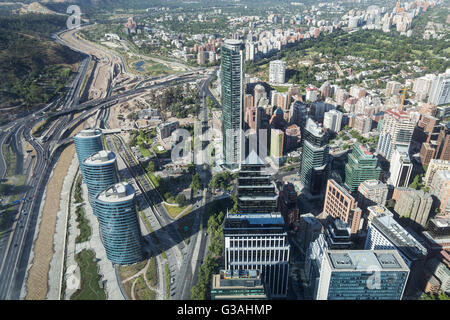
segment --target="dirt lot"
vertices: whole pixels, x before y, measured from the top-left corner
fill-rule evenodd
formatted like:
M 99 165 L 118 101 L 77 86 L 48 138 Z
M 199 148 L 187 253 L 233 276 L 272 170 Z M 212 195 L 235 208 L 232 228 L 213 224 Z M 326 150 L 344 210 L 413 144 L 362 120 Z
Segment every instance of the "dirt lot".
M 72 144 L 63 151 L 50 179 L 48 184 L 44 201 L 45 201 L 41 220 L 39 228 L 39 233 L 35 243 L 34 252 L 34 256 L 26 284 L 27 290 L 26 300 L 45 300 L 48 289 L 48 274 L 52 257 L 54 252 L 53 247 L 53 240 L 55 231 L 57 214 L 60 209 L 60 196 L 64 179 L 75 154 L 75 146 Z M 82 130 L 85 124 L 81 123 L 74 131 L 74 134 Z

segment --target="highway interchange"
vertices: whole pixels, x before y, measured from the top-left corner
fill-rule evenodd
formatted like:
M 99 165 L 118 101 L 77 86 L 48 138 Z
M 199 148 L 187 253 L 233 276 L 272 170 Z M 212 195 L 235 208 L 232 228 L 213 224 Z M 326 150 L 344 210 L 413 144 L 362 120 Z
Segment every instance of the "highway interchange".
M 70 132 L 83 121 L 98 112 L 102 112 L 110 106 L 151 89 L 163 88 L 169 85 L 204 79 L 199 89 L 211 97 L 207 84 L 214 74 L 211 70 L 206 80 L 202 68 L 166 77 L 155 77 L 141 81 L 135 88 L 116 95 L 111 95 L 113 87 L 109 89 L 106 98 L 80 103 L 81 88 L 88 71 L 92 56 L 81 52 L 83 59 L 79 66 L 77 75 L 68 87 L 67 93 L 63 98 L 59 98 L 39 110 L 24 113 L 14 121 L 0 127 L 0 178 L 4 180 L 7 170 L 7 164 L 3 154 L 3 145 L 9 144 L 17 156 L 16 174 L 26 174 L 26 187 L 24 193 L 19 196 L 23 200 L 18 207 L 14 225 L 4 237 L 4 245 L 0 246 L 0 299 L 19 299 L 24 282 L 31 254 L 44 192 L 53 168 L 57 162 L 63 146 L 71 142 Z M 205 252 L 206 240 L 202 232 L 194 233 L 187 247 L 176 227 L 177 221 L 171 219 L 149 182 L 142 168 L 119 136 L 108 137 L 108 144 L 114 148 L 119 147 L 115 151 L 131 165 L 130 172 L 135 179 L 152 213 L 148 218 L 158 223 L 163 231 L 159 236 L 165 244 L 171 272 L 171 299 L 189 299 L 190 289 L 196 276 L 196 270 L 192 270 L 191 264 L 194 254 L 194 246 L 201 245 L 196 260 L 201 261 Z M 195 216 L 193 230 L 198 230 L 201 224 L 201 212 L 210 196 L 206 193 L 203 199 L 199 199 L 195 205 L 199 208 L 190 213 Z M 53 124 L 43 132 L 39 138 L 32 137 L 31 131 L 44 117 L 53 119 Z M 35 157 L 27 168 L 23 167 L 24 159 L 22 140 L 27 141 L 35 151 Z M 54 35 L 55 40 L 70 47 L 60 37 L 61 33 Z M 75 119 L 73 115 L 82 113 Z M 201 241 L 197 241 L 197 236 L 201 236 Z

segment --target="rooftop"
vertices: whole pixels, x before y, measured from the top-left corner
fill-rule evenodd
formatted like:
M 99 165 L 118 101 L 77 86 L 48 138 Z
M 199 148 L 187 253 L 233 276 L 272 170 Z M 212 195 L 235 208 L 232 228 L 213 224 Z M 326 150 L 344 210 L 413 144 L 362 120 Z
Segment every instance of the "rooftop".
M 99 165 L 103 165 L 112 163 L 116 160 L 116 156 L 113 152 L 105 150 L 102 150 L 98 152 L 93 154 L 84 160 L 84 164 L 89 165 L 94 165 L 98 164 Z
M 85 129 L 79 132 L 76 136 L 78 138 L 87 138 L 101 135 L 102 133 L 101 129 L 95 128 L 91 128 L 89 129 Z
M 322 127 L 316 123 L 310 118 L 308 118 L 306 124 L 306 130 L 310 132 L 312 134 L 319 137 L 324 135 L 325 133 L 323 127 Z
M 121 202 L 128 201 L 134 198 L 135 194 L 134 188 L 129 184 L 125 182 L 121 182 L 116 184 L 109 187 L 97 195 L 97 199 L 104 202 Z
M 396 250 L 329 250 L 326 254 L 327 259 L 334 271 L 369 271 L 374 269 L 384 271 L 382 270 L 393 271 L 393 270 L 400 271 L 407 271 L 408 268 L 404 261 Z
M 413 260 L 422 258 L 427 255 L 427 251 L 425 247 L 398 223 L 394 219 L 392 213 L 383 212 L 379 214 L 373 219 L 372 224 L 376 226 L 397 248 L 409 258 Z

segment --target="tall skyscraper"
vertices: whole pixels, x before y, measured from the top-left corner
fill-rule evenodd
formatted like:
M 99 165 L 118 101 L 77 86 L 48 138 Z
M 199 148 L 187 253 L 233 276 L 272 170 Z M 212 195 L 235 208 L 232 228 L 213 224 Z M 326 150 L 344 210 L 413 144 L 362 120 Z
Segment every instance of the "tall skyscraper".
M 223 111 L 222 116 L 223 150 L 225 166 L 233 170 L 238 169 L 240 163 L 243 159 L 243 139 L 242 135 L 243 121 L 243 102 L 244 86 L 243 82 L 244 56 L 244 51 L 242 40 L 226 40 L 222 48 L 222 61 L 221 65 L 222 83 L 222 95 L 221 93 Z
M 433 81 L 431 85 L 428 102 L 437 105 L 441 105 L 450 103 L 450 73 L 448 69 L 447 72 L 443 74 L 438 75 Z
M 280 60 L 270 61 L 269 72 L 269 81 L 270 83 L 279 84 L 284 84 L 285 82 L 286 66 L 286 62 Z
M 356 144 L 353 148 L 352 152 L 348 157 L 348 161 L 345 167 L 345 184 L 349 189 L 351 193 L 357 190 L 361 183 L 367 180 L 379 179 L 380 175 L 381 169 L 378 165 L 378 159 L 364 146 L 360 144 Z
M 345 188 L 332 179 L 330 179 L 327 184 L 324 204 L 323 211 L 323 216 L 330 216 L 334 218 L 338 218 L 347 223 L 348 223 L 351 228 L 351 233 L 356 234 L 359 230 L 362 212 L 360 208 L 358 208 L 357 203 L 354 198 Z
M 85 129 L 76 134 L 73 138 L 74 142 L 78 159 L 79 165 L 83 174 L 83 162 L 86 158 L 95 153 L 99 151 L 103 150 L 102 141 L 102 131 L 99 129 Z
M 415 125 L 414 121 L 411 120 L 409 115 L 407 112 L 390 109 L 385 112 L 382 124 L 383 123 L 377 148 L 377 152 L 386 159 L 390 161 L 394 150 L 395 146 L 401 145 L 409 147 L 414 129 Z
M 327 250 L 324 255 L 321 267 L 316 300 L 401 300 L 405 289 L 406 282 L 408 278 L 409 271 L 408 267 L 397 252 L 394 250 Z
M 103 245 L 104 245 L 108 259 L 115 264 L 123 265 L 124 264 L 131 264 L 142 261 L 144 257 L 142 249 L 142 238 L 136 210 L 135 195 L 135 190 L 129 183 L 118 183 L 105 189 L 96 196 L 94 208 L 95 215 L 98 217 Z
M 409 157 L 408 148 L 404 146 L 399 145 L 394 150 L 391 162 L 389 171 L 390 175 L 388 182 L 395 187 L 408 187 L 413 166 L 413 165 Z
M 89 201 L 93 204 L 98 193 L 99 193 L 108 187 L 118 182 L 116 162 L 116 156 L 113 152 L 102 150 L 93 154 L 84 160 L 83 165 L 84 169 L 83 176 L 88 189 Z
M 310 190 L 311 194 L 320 194 L 328 178 L 329 166 L 329 157 L 328 134 L 317 124 L 310 118 L 308 117 L 304 131 L 304 139 L 302 155 L 302 161 L 300 173 L 300 180 L 306 188 Z
M 281 214 L 277 212 L 277 196 L 275 192 L 275 187 L 264 170 L 264 164 L 246 162 L 242 164 L 238 179 L 238 214 L 227 214 L 223 226 L 225 249 L 225 270 L 260 270 L 263 276 L 268 298 L 285 297 L 287 293 L 288 285 L 289 261 L 290 247 L 287 237 L 284 220 Z

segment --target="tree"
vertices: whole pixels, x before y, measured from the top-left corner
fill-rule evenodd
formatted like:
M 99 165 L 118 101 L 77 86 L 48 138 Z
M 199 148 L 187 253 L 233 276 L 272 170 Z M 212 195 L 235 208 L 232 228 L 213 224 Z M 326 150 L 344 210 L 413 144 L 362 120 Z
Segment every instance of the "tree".
M 177 195 L 175 200 L 177 204 L 181 207 L 183 207 L 184 206 L 186 202 L 186 198 L 184 194 L 182 193 L 181 193 Z
M 192 177 L 191 185 L 190 186 L 192 190 L 194 193 L 201 188 L 201 184 L 199 176 L 196 172 Z
M 150 161 L 147 166 L 147 170 L 148 172 L 152 172 L 156 171 L 156 166 L 154 162 L 155 161 Z

